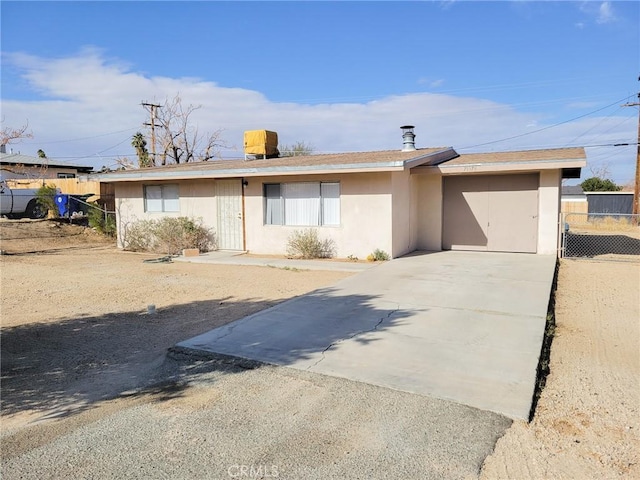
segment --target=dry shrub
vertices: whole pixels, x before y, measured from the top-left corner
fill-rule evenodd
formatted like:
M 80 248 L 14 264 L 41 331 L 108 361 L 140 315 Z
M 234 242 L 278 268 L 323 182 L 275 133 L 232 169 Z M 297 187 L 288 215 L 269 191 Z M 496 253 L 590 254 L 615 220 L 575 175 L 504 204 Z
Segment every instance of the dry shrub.
M 216 248 L 215 236 L 213 232 L 202 224 L 200 220 L 196 220 L 186 217 L 164 217 L 157 220 L 143 220 L 137 221 L 128 226 L 124 248 L 133 251 L 147 251 L 175 255 L 180 254 L 183 249 L 196 248 L 202 253 Z
M 306 230 L 296 230 L 289 236 L 287 244 L 287 256 L 291 258 L 311 259 L 320 258 L 332 258 L 335 254 L 335 242 L 330 239 L 321 240 L 316 229 L 308 229 Z

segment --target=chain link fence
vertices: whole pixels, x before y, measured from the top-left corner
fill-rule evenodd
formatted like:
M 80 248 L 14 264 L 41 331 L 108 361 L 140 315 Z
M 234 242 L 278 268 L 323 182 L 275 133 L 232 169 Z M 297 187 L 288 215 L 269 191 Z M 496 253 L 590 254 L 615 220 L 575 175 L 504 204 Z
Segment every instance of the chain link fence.
M 623 260 L 640 262 L 640 215 L 616 214 L 568 213 L 563 215 L 561 225 L 562 229 L 561 256 L 565 258 L 596 258 L 606 260 Z

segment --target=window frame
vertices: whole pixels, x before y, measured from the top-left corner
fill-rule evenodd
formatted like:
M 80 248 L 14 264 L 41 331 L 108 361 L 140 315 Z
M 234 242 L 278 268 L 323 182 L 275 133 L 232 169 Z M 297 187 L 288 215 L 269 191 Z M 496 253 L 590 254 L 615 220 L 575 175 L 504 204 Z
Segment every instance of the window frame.
M 175 183 L 170 184 L 151 184 L 143 185 L 143 191 L 144 209 L 145 213 L 180 213 L 180 204 L 179 185 Z M 159 189 L 160 194 L 158 198 L 149 198 L 149 189 L 155 189 Z M 159 199 L 160 209 L 150 209 L 149 204 L 149 200 L 158 201 Z M 170 192 L 171 190 L 175 191 L 175 197 L 170 196 Z
M 303 181 L 301 182 L 285 182 L 263 183 L 263 225 L 276 226 L 301 227 L 340 227 L 342 218 L 341 211 L 341 182 L 337 181 Z M 299 224 L 287 223 L 287 198 L 286 193 L 287 189 L 286 185 L 306 185 L 317 185 L 318 197 L 308 197 L 308 199 L 318 198 L 318 224 Z M 338 223 L 327 223 L 325 211 L 327 207 L 328 200 L 337 198 L 337 216 L 335 211 L 333 217 L 337 217 Z M 337 195 L 324 197 L 323 193 L 331 186 L 337 186 Z M 279 196 L 277 198 L 273 193 L 274 187 L 277 187 Z M 270 210 L 276 205 L 278 205 L 279 211 Z M 279 219 L 279 221 L 273 222 L 274 218 Z M 272 190 L 270 196 L 268 190 Z

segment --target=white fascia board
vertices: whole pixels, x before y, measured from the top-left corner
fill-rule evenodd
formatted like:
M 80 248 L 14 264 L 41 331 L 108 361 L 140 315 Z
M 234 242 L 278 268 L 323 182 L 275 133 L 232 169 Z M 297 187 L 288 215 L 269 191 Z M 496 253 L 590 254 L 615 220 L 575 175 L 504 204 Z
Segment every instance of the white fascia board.
M 211 178 L 209 179 L 266 176 L 290 176 L 302 174 L 356 173 L 398 171 L 404 170 L 404 161 L 367 163 L 353 164 L 280 167 L 246 168 L 218 170 L 192 170 L 187 172 L 173 170 L 146 172 L 142 169 L 125 173 L 113 173 L 92 175 L 91 179 L 105 183 L 116 182 L 150 181 L 169 180 L 181 180 Z
M 588 192 L 584 192 L 585 195 L 634 195 L 634 192 L 628 191 L 592 191 Z
M 586 166 L 586 160 L 582 159 L 570 159 L 568 160 L 544 160 L 536 161 L 483 163 L 458 165 L 448 165 L 444 164 L 435 166 L 426 166 L 416 167 L 412 170 L 416 173 L 440 173 L 444 175 L 455 174 L 491 173 L 496 172 L 525 171 L 533 171 L 548 170 L 568 168 L 581 168 Z

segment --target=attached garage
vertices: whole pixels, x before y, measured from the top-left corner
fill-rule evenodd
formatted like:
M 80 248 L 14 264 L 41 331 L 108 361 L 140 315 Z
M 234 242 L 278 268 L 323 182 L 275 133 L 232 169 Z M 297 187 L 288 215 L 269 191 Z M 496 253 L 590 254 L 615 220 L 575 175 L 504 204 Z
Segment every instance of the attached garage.
M 536 253 L 538 234 L 538 198 L 539 176 L 536 172 L 532 174 L 455 176 L 444 177 L 443 248 L 447 250 L 477 250 L 484 251 Z

